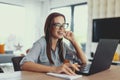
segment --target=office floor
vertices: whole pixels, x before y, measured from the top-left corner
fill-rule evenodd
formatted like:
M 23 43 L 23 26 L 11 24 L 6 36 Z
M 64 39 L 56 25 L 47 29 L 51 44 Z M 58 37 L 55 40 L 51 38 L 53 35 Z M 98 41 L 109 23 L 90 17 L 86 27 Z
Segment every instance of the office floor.
M 4 72 L 5 73 L 14 72 L 13 64 L 11 63 L 2 63 L 4 64 L 0 64 L 0 66 Z

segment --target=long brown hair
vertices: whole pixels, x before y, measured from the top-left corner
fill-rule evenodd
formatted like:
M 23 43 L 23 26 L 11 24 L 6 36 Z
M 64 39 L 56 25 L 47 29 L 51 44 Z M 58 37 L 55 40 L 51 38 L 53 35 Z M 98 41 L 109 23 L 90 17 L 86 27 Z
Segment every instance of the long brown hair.
M 53 27 L 54 19 L 55 18 L 59 16 L 62 16 L 63 17 L 65 22 L 66 22 L 65 16 L 62 14 L 55 12 L 56 13 L 51 13 L 47 18 L 45 23 L 44 30 L 46 42 L 47 46 L 46 44 L 46 50 L 47 56 L 48 58 L 50 63 L 53 64 L 54 64 L 54 63 L 51 57 L 51 49 L 52 45 L 51 38 L 52 37 L 51 32 L 51 27 Z M 58 52 L 61 63 L 62 62 L 64 61 L 63 52 L 63 40 L 61 39 L 59 39 L 58 42 L 59 51 Z

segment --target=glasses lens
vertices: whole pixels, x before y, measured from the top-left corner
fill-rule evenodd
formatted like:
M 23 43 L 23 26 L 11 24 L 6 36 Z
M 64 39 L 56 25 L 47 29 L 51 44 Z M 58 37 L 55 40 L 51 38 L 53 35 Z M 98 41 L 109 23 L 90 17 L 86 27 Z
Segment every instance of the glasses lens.
M 64 23 L 63 26 L 65 29 L 68 28 L 69 23 L 68 25 L 68 23 Z
M 60 27 L 67 28 L 69 24 L 67 23 L 62 24 L 62 25 L 59 23 L 55 23 L 53 24 L 55 27 L 59 27 L 60 29 Z

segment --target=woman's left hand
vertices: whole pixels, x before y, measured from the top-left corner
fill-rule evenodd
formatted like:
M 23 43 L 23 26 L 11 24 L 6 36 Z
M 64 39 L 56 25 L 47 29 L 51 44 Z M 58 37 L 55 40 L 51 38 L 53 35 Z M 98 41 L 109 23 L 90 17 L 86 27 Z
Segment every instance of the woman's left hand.
M 74 35 L 72 31 L 65 31 L 64 35 L 63 35 L 65 39 L 66 37 L 66 39 L 71 41 L 74 40 Z

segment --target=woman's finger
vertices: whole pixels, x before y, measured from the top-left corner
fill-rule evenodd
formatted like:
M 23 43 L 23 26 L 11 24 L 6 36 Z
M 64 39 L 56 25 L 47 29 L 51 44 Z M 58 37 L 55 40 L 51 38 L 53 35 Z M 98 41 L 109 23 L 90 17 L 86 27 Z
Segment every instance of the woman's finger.
M 79 71 L 80 64 L 79 66 L 76 62 L 75 64 L 71 64 L 72 67 L 75 72 L 75 70 Z
M 67 67 L 68 65 L 75 73 L 75 70 L 79 71 L 80 65 L 77 63 L 72 64 L 70 63 L 66 63 Z
M 70 75 L 75 75 L 75 74 L 72 70 L 72 69 L 67 66 L 65 68 L 65 72 L 66 72 Z

